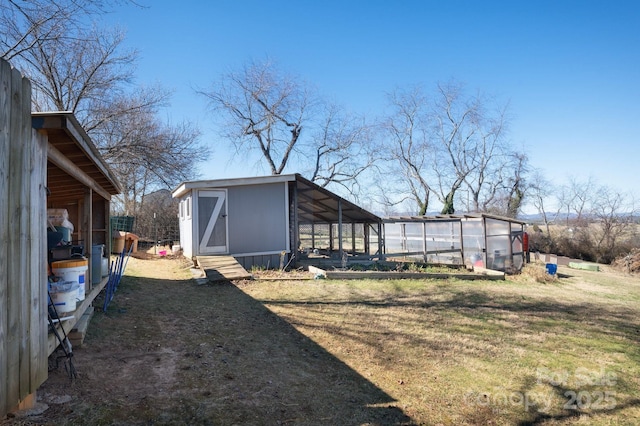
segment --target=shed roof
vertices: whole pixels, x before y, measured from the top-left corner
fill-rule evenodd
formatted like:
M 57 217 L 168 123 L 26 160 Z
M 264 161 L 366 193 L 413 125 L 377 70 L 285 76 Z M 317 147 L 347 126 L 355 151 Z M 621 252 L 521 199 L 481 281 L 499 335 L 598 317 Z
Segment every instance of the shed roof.
M 512 218 L 484 213 L 468 213 L 464 214 L 456 214 L 424 216 L 392 216 L 384 218 L 384 222 L 416 222 L 439 221 L 447 221 L 467 219 L 480 219 L 487 218 L 521 224 L 526 224 L 526 222 L 524 221 Z
M 338 223 L 340 211 L 342 215 L 342 222 L 347 223 L 377 223 L 383 221 L 380 217 L 370 212 L 318 185 L 296 174 L 299 215 L 300 222 L 321 223 Z
M 173 197 L 179 197 L 194 189 L 221 188 L 248 185 L 256 185 L 283 182 L 295 182 L 297 190 L 298 217 L 301 222 L 328 223 L 338 223 L 340 212 L 342 213 L 342 221 L 346 223 L 379 223 L 381 218 L 332 192 L 304 178 L 299 174 L 287 174 L 256 177 L 223 179 L 215 180 L 206 180 L 183 182 L 173 192 Z
M 32 112 L 32 128 L 46 132 L 48 140 L 48 160 L 47 169 L 48 179 L 47 184 L 51 192 L 50 199 L 62 199 L 76 196 L 83 193 L 85 188 L 89 187 L 95 192 L 107 199 L 122 192 L 121 186 L 93 143 L 72 112 Z

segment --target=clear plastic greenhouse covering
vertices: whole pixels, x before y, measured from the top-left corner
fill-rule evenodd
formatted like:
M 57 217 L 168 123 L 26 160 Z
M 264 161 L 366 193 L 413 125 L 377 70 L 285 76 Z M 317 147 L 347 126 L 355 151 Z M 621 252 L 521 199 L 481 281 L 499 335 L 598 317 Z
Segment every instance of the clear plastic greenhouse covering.
M 523 244 L 524 222 L 509 218 L 481 214 L 466 215 L 391 217 L 384 220 L 385 258 L 390 259 L 407 260 L 438 264 L 446 264 L 473 267 L 484 267 L 497 270 L 520 270 L 524 262 Z

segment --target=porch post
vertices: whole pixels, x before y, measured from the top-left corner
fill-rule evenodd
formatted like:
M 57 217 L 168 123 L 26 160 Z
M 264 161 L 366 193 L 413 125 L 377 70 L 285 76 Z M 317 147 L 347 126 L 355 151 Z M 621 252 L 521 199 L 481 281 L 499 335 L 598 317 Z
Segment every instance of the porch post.
M 343 243 L 342 238 L 343 240 L 342 223 L 342 201 L 340 198 L 338 201 L 338 249 L 340 258 L 342 261 L 343 251 Z

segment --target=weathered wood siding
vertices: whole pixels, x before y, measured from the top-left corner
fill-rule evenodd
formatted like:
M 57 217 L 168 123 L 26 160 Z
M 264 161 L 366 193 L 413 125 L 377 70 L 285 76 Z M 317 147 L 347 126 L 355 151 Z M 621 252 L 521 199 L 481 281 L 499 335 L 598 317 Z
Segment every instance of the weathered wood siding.
M 18 405 L 20 401 L 35 391 L 47 379 L 47 347 L 46 234 L 46 168 L 47 160 L 46 137 L 35 132 L 31 125 L 31 86 L 29 80 L 24 77 L 6 61 L 0 59 L 0 417 Z

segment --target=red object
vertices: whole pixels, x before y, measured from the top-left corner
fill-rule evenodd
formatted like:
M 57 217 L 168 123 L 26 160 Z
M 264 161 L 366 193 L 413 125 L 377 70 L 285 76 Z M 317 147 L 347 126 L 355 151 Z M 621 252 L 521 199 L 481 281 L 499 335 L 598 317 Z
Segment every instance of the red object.
M 525 232 L 523 234 L 523 252 L 528 252 L 529 250 L 529 241 L 528 234 L 529 233 Z

